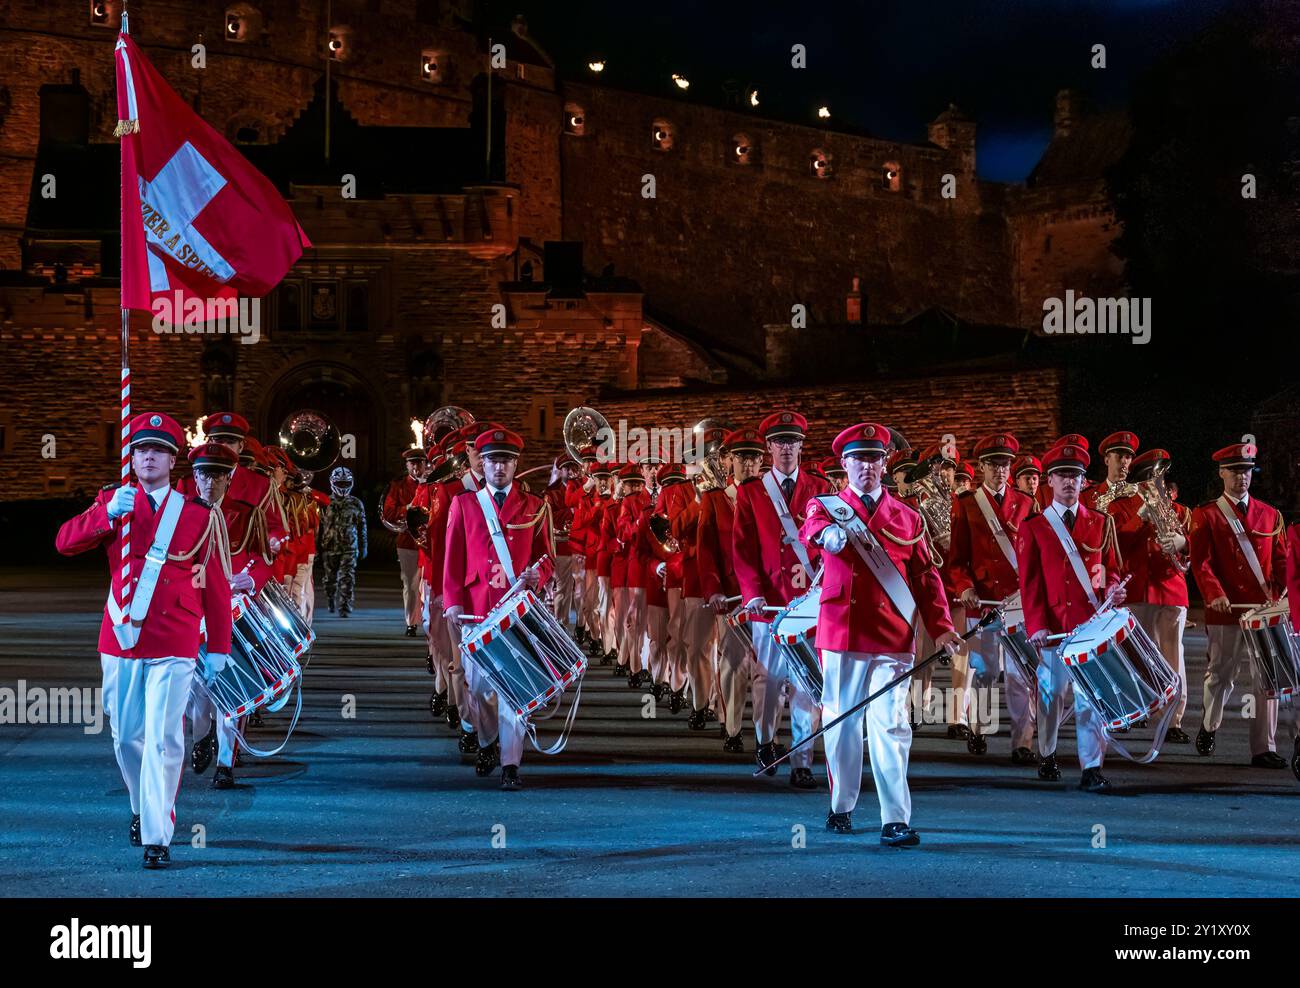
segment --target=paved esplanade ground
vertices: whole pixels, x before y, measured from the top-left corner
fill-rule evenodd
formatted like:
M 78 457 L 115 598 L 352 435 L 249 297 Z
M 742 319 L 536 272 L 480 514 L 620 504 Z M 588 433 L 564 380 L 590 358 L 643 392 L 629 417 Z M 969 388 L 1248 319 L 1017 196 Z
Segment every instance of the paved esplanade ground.
M 688 733 L 684 714 L 642 718 L 642 697 L 597 665 L 589 675 L 570 747 L 557 757 L 526 754 L 519 793 L 499 792 L 496 775 L 480 780 L 457 752 L 451 732 L 430 719 L 423 642 L 402 637 L 395 567 L 391 578 L 361 574 L 358 612 L 345 622 L 317 607 L 318 642 L 307 671 L 303 720 L 284 755 L 265 761 L 248 758 L 234 790 L 217 792 L 187 769 L 179 801 L 171 869 L 147 873 L 127 839 L 129 812 L 107 731 L 88 736 L 80 726 L 0 725 L 0 889 L 7 895 L 451 895 L 960 895 L 1136 896 L 1297 895 L 1300 791 L 1291 772 L 1249 769 L 1241 717 L 1226 722 L 1213 760 L 1180 746 L 1144 768 L 1111 758 L 1105 770 L 1119 791 L 1100 797 L 1037 781 L 1034 771 L 1011 766 L 1005 726 L 978 760 L 934 724 L 922 729 L 913 746 L 911 782 L 921 848 L 903 851 L 878 847 L 879 816 L 869 774 L 855 819 L 860 834 L 838 838 L 823 831 L 828 794 L 791 790 L 784 769 L 777 779 L 752 780 L 753 735 L 747 726 L 745 756 L 724 755 L 717 730 Z M 100 685 L 95 639 L 106 580 L 87 571 L 0 572 L 0 688 Z M 1199 718 L 1205 638 L 1201 629 L 1189 633 L 1192 700 L 1185 726 L 1194 734 Z M 1072 724 L 1060 743 L 1066 783 L 1078 781 Z M 277 713 L 256 736 L 270 741 L 287 718 Z M 1289 712 L 1285 712 L 1278 748 L 1290 754 Z M 206 831 L 206 849 L 188 846 L 195 824 Z M 355 696 L 355 719 L 343 717 L 345 695 Z M 1105 848 L 1093 847 L 1095 826 L 1105 827 Z M 799 824 L 806 828 L 806 847 L 792 847 Z

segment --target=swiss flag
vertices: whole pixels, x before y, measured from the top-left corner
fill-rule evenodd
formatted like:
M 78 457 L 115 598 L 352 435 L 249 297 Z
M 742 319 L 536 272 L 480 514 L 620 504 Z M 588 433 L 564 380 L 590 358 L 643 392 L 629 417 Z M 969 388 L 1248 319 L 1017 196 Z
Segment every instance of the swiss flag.
M 150 310 L 156 297 L 227 298 L 237 295 L 259 297 L 267 295 L 311 244 L 275 187 L 174 92 L 129 35 L 123 31 L 116 45 L 116 69 L 122 175 L 121 202 L 122 246 L 121 303 L 124 308 Z

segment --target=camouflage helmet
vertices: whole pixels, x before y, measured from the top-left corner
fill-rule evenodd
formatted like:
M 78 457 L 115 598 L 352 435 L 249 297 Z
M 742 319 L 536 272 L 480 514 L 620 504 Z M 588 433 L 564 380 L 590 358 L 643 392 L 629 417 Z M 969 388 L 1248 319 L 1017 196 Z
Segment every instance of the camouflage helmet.
M 334 469 L 330 475 L 330 487 L 337 493 L 348 493 L 352 489 L 354 481 L 351 469 L 341 466 Z

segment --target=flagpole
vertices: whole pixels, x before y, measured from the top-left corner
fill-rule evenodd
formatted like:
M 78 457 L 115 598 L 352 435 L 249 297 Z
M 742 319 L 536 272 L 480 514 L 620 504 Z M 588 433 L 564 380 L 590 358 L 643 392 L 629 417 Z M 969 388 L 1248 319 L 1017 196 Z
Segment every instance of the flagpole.
M 129 434 L 130 418 L 129 311 L 125 304 L 126 275 L 124 226 L 125 220 L 122 210 L 125 188 L 125 173 L 120 152 L 119 157 L 119 229 L 120 251 L 119 267 L 121 334 L 121 360 L 120 393 L 121 408 L 120 429 L 121 454 L 120 473 L 121 484 L 126 485 L 130 478 L 130 457 Z M 129 606 L 131 595 L 131 513 L 121 515 L 121 585 L 119 599 L 121 611 L 121 623 L 125 626 L 129 621 Z M 121 17 L 121 33 L 129 34 L 127 4 L 124 0 Z M 119 139 L 125 141 L 130 137 L 125 132 Z
M 333 23 L 332 18 L 332 0 L 327 0 L 327 46 L 325 80 L 325 119 L 324 142 L 324 156 L 327 163 L 330 159 L 331 91 L 331 63 L 333 59 L 333 50 L 330 46 L 331 39 L 329 33 Z
M 486 91 L 486 127 L 485 156 L 485 182 L 491 182 L 492 106 L 491 102 L 492 96 L 492 38 L 488 36 L 488 53 Z

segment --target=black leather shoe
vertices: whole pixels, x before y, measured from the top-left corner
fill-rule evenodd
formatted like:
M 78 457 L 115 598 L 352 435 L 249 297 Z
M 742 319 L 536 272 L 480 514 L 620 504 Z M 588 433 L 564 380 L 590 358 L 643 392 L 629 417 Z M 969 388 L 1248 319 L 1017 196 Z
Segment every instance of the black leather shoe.
M 825 827 L 827 831 L 837 834 L 852 834 L 851 813 L 841 813 L 829 812 Z
M 1061 773 L 1057 764 L 1056 755 L 1053 753 L 1042 758 L 1038 767 L 1038 776 L 1041 780 L 1048 781 L 1059 781 L 1061 778 Z
M 1011 760 L 1014 765 L 1035 765 L 1039 763 L 1039 757 L 1030 749 L 1026 747 L 1020 747 L 1013 750 L 1011 754 Z
M 435 675 L 432 653 L 427 651 L 426 656 L 426 669 L 430 675 Z
M 982 735 L 971 732 L 967 738 L 967 748 L 970 753 L 976 755 L 984 755 L 987 751 L 987 739 Z
M 352 613 L 350 609 L 343 609 L 341 608 L 338 613 L 341 618 L 348 618 Z
M 675 714 L 679 713 L 687 705 L 687 701 L 683 691 L 672 691 L 669 695 L 669 707 L 670 713 Z
M 894 822 L 883 826 L 880 839 L 882 845 L 894 847 L 901 847 L 916 846 L 921 842 L 918 832 L 903 823 Z
M 463 754 L 476 754 L 480 750 L 476 732 L 468 732 L 462 731 L 458 740 L 458 750 Z
M 133 814 L 129 830 L 129 839 L 132 846 L 142 846 L 141 833 L 141 822 L 139 814 Z
M 790 785 L 796 788 L 808 790 L 814 790 L 818 788 L 818 784 L 810 768 L 804 767 L 796 767 L 791 769 L 790 778 Z
M 1202 726 L 1198 732 L 1195 742 L 1195 746 L 1198 754 L 1205 756 L 1213 755 L 1215 748 L 1215 732 L 1208 731 Z
M 418 637 L 417 627 L 414 625 L 408 625 L 405 632 L 406 637 L 410 638 L 414 638 Z
M 617 650 L 611 649 L 605 653 L 605 659 L 610 663 L 617 664 Z
M 705 707 L 705 716 L 707 721 L 715 722 L 719 719 L 717 714 L 712 707 Z
M 250 715 L 249 722 L 249 726 L 259 728 L 263 726 L 263 720 L 261 710 L 256 710 Z
M 431 716 L 436 719 L 444 716 L 447 710 L 446 691 L 435 691 L 431 694 L 429 706 Z
M 725 741 L 729 736 L 726 727 L 725 723 L 719 723 L 719 737 Z
M 518 766 L 512 765 L 507 765 L 502 768 L 501 785 L 501 789 L 510 791 L 521 789 L 521 783 L 518 774 Z
M 1179 727 L 1171 727 L 1166 734 L 1166 742 L 1176 744 L 1189 744 L 1191 740 L 1188 734 Z
M 693 710 L 688 719 L 687 724 L 689 730 L 698 731 L 706 729 L 707 723 L 704 710 Z
M 475 774 L 481 777 L 487 777 L 500 763 L 500 754 L 499 743 L 495 741 L 490 744 L 479 748 L 475 764 Z
M 212 786 L 216 789 L 231 789 L 234 785 L 233 772 L 231 768 L 222 766 L 218 766 L 215 771 Z
M 1273 769 L 1283 769 L 1288 767 L 1287 761 L 1273 751 L 1266 751 L 1252 757 L 1251 763 L 1251 767 Z
M 764 744 L 760 744 L 756 750 L 756 762 L 759 767 L 764 770 L 764 774 L 771 776 L 776 775 L 776 767 L 771 767 L 778 756 L 776 752 L 774 743 L 770 742 Z
M 215 753 L 216 739 L 214 726 L 205 736 L 194 743 L 191 753 L 191 766 L 195 774 L 202 774 L 211 763 Z
M 947 739 L 962 740 L 968 739 L 971 735 L 970 728 L 965 724 L 950 724 L 947 729 Z
M 1300 780 L 1300 735 L 1295 740 L 1293 753 L 1290 765 L 1292 771 L 1298 780 Z
M 447 726 L 452 729 L 458 731 L 460 730 L 460 717 L 457 705 L 449 702 L 445 710 L 445 718 Z
M 169 848 L 161 845 L 150 845 L 145 848 L 143 858 L 143 867 L 147 869 L 159 869 L 167 867 L 170 862 Z
M 577 645 L 581 647 L 587 643 L 587 637 L 586 629 L 582 627 L 577 627 L 574 632 L 574 640 Z
M 1083 770 L 1078 789 L 1093 793 L 1103 793 L 1109 791 L 1111 786 L 1102 774 L 1100 768 L 1091 768 Z
M 330 613 L 335 613 L 335 605 L 334 601 L 331 597 L 328 601 L 328 609 Z
M 729 753 L 743 753 L 744 749 L 741 735 L 738 734 L 733 737 L 729 737 L 724 741 L 723 750 Z

